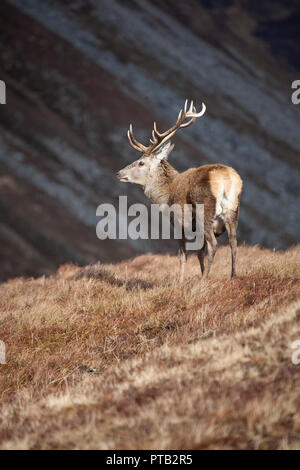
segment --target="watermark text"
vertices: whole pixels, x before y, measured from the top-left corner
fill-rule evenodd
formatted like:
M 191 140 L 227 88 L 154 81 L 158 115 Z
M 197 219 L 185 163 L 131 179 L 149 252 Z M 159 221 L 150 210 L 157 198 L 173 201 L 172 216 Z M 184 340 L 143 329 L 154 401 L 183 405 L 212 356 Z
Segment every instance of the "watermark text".
M 119 204 L 118 211 L 111 203 L 106 203 L 99 205 L 95 214 L 101 218 L 96 227 L 96 233 L 98 238 L 102 240 L 107 239 L 130 239 L 134 240 L 143 239 L 151 239 L 156 240 L 160 238 L 165 240 L 174 239 L 185 239 L 187 250 L 198 250 L 202 248 L 204 243 L 204 204 L 198 204 L 194 205 L 188 204 L 184 204 L 184 206 L 177 204 L 170 205 L 166 204 L 151 204 L 149 213 L 149 207 L 140 203 L 135 203 L 128 207 L 127 196 L 119 196 Z
M 4 81 L 0 80 L 0 104 L 6 104 L 6 86 Z
M 300 80 L 294 80 L 292 83 L 292 89 L 295 89 L 291 96 L 291 100 L 293 104 L 298 105 L 300 102 Z
M 6 364 L 6 346 L 4 342 L 0 340 L 0 364 Z
M 295 340 L 291 345 L 291 348 L 294 350 L 291 357 L 292 363 L 295 365 L 299 365 L 300 363 L 300 338 L 299 340 Z

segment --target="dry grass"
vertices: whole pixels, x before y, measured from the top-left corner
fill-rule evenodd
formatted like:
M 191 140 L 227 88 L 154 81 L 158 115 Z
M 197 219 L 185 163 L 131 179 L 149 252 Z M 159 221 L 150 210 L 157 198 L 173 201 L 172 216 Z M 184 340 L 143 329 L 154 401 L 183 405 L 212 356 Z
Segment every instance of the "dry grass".
M 186 286 L 180 291 L 177 283 L 178 261 L 174 257 L 145 255 L 118 265 L 98 265 L 81 269 L 70 265 L 64 266 L 52 278 L 16 279 L 0 286 L 0 339 L 5 341 L 7 349 L 7 365 L 0 365 L 0 447 L 5 448 L 276 448 L 300 448 L 299 367 L 291 362 L 291 343 L 300 337 L 300 246 L 281 253 L 243 246 L 239 248 L 237 280 L 229 281 L 229 251 L 227 247 L 218 251 L 209 282 L 200 284 L 198 263 L 194 256 L 188 261 Z

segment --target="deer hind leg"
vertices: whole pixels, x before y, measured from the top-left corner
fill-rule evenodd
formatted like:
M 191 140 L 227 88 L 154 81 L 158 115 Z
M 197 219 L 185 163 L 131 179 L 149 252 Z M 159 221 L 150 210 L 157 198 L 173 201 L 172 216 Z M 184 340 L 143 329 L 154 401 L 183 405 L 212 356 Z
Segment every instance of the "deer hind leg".
M 200 265 L 200 268 L 202 276 L 203 276 L 204 270 L 205 269 L 204 262 L 205 245 L 205 242 L 202 249 L 198 250 L 197 254 Z
M 185 271 L 185 269 L 187 258 L 185 242 L 185 240 L 180 240 L 179 254 L 180 264 L 180 283 L 183 283 Z
M 231 249 L 231 255 L 232 261 L 231 266 L 232 264 L 231 275 L 231 279 L 235 277 L 236 275 L 236 263 L 237 243 L 236 232 L 237 226 L 237 222 L 236 217 L 232 219 L 227 221 L 226 220 L 225 225 L 228 236 L 229 242 Z
M 207 261 L 204 270 L 203 275 L 203 279 L 207 279 L 208 275 L 210 271 L 211 267 L 215 254 L 217 250 L 217 242 L 213 229 L 210 229 L 205 235 L 206 242 L 207 248 Z

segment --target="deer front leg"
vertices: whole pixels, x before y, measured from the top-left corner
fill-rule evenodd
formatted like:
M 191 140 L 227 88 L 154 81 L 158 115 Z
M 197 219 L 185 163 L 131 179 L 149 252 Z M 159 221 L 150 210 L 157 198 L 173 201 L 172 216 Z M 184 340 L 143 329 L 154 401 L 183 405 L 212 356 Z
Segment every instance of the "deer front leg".
M 180 283 L 183 283 L 185 271 L 185 268 L 187 257 L 186 253 L 185 240 L 180 240 L 179 254 L 180 264 Z

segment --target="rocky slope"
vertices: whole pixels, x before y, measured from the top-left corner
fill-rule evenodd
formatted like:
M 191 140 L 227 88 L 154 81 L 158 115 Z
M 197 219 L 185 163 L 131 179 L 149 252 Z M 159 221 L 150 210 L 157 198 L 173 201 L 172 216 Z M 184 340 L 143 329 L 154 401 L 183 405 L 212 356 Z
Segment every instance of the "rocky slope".
M 293 52 L 297 45 L 297 2 L 276 2 L 192 0 L 181 2 L 146 0 L 137 1 L 97 0 L 36 1 L 5 0 L 0 5 L 0 77 L 7 84 L 7 104 L 0 107 L 0 229 L 1 279 L 22 274 L 33 275 L 52 272 L 59 264 L 68 260 L 81 264 L 102 261 L 115 261 L 146 251 L 176 250 L 174 243 L 139 241 L 101 241 L 96 238 L 96 207 L 103 202 L 117 203 L 119 194 L 129 194 L 129 203 L 146 201 L 140 189 L 120 184 L 115 177 L 116 170 L 138 157 L 127 143 L 126 132 L 129 123 L 133 122 L 138 138 L 148 139 L 154 119 L 162 128 L 171 125 L 186 96 L 207 104 L 207 113 L 201 120 L 175 138 L 176 147 L 170 160 L 178 170 L 211 162 L 219 162 L 234 166 L 245 181 L 240 224 L 240 240 L 275 248 L 284 248 L 299 241 L 299 199 L 300 143 L 298 125 L 300 108 L 291 103 L 291 81 L 298 78 L 299 61 Z

